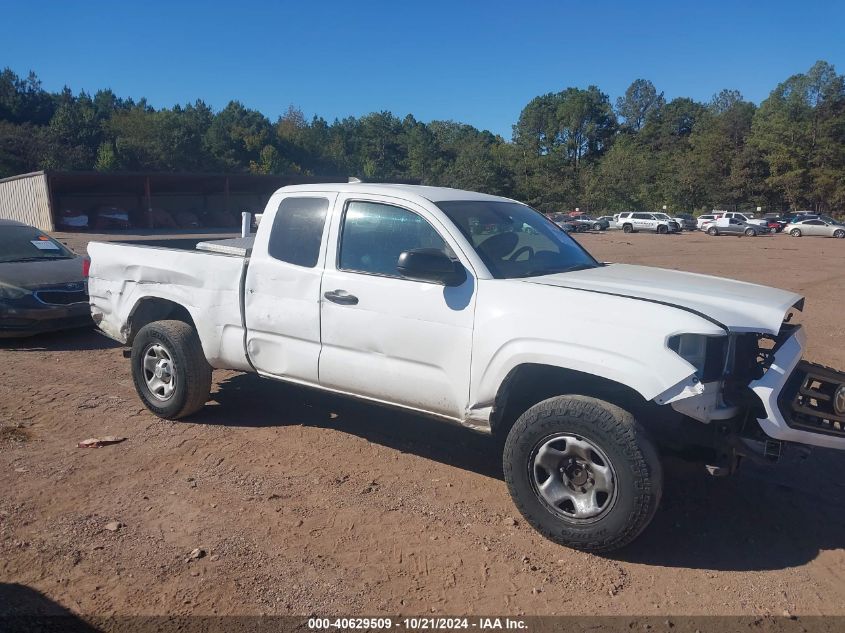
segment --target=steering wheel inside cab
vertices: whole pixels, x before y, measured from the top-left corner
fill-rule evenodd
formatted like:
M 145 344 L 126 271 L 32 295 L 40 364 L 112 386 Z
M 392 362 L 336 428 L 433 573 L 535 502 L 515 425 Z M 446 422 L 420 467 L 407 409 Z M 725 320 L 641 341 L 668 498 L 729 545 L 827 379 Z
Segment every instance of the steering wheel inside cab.
M 519 236 L 514 232 L 504 232 L 492 236 L 480 243 L 477 248 L 489 258 L 494 261 L 504 261 L 507 256 L 507 261 L 515 262 L 523 253 L 528 253 L 528 262 L 534 257 L 534 249 L 530 246 L 523 246 L 514 251 L 519 242 Z

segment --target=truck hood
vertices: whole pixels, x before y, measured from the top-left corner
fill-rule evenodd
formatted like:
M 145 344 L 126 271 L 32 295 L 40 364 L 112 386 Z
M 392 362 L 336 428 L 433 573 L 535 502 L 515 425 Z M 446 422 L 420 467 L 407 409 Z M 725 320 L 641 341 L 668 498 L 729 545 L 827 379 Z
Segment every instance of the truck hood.
M 596 268 L 523 279 L 525 283 L 537 284 L 606 294 L 668 305 L 699 314 L 732 332 L 756 332 L 777 334 L 787 311 L 804 299 L 800 295 L 784 290 L 718 277 L 651 267 L 622 264 L 609 264 Z M 619 318 L 624 319 L 624 312 L 620 311 Z

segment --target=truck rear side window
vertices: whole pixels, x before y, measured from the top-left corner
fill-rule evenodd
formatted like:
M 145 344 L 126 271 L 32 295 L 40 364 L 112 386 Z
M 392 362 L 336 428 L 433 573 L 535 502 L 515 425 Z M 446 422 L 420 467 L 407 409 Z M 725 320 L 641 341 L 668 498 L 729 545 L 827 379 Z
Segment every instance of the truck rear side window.
M 329 204 L 328 199 L 316 197 L 288 197 L 282 200 L 275 216 L 268 244 L 268 253 L 273 258 L 303 267 L 314 267 L 318 260 L 324 226 Z

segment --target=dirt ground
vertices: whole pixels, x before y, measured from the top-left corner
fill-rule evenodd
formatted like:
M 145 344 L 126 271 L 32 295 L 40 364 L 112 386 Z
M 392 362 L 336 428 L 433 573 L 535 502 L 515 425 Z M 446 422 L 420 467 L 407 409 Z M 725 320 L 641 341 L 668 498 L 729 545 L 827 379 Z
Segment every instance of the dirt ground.
M 213 397 L 203 411 L 188 421 L 165 422 L 148 413 L 137 399 L 121 349 L 92 330 L 0 343 L 0 613 L 4 588 L 22 584 L 72 612 L 106 616 L 114 614 L 610 614 L 640 615 L 689 614 L 845 614 L 845 490 L 841 476 L 845 458 L 819 449 L 806 460 L 792 453 L 774 468 L 747 467 L 731 479 L 712 479 L 700 468 L 669 462 L 662 505 L 652 525 L 636 543 L 610 558 L 583 554 L 547 542 L 524 523 L 510 502 L 491 439 L 417 417 L 230 372 L 216 371 Z M 821 238 L 670 236 L 609 232 L 578 237 L 599 259 L 652 265 L 720 275 L 791 289 L 805 295 L 810 359 L 844 368 L 845 242 Z M 78 440 L 106 435 L 126 436 L 126 442 L 98 449 L 76 448 Z M 76 235 L 69 242 L 81 251 L 85 240 Z M 111 521 L 122 524 L 115 532 L 105 528 Z M 191 560 L 195 547 L 206 554 Z

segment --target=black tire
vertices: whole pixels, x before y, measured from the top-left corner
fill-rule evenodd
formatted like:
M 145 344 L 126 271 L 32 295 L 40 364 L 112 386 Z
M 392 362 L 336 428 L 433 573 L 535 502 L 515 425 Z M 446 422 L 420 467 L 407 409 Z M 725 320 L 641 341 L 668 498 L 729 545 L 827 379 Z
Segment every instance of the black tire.
M 634 232 L 633 227 L 631 224 L 624 224 L 623 227 L 623 232 L 626 233 L 632 233 Z
M 643 429 L 628 412 L 612 404 L 590 397 L 573 395 L 550 398 L 528 409 L 517 421 L 507 436 L 503 456 L 504 476 L 514 503 L 528 523 L 551 541 L 576 549 L 594 552 L 609 552 L 628 545 L 647 527 L 656 512 L 662 492 L 663 477 L 661 464 L 657 452 Z M 567 439 L 555 437 L 562 434 L 592 444 L 603 452 L 615 475 L 613 497 L 607 496 L 600 514 L 590 519 L 568 518 L 564 508 L 553 509 L 541 495 L 537 488 L 534 457 L 540 447 L 547 443 Z M 564 476 L 549 471 L 549 476 Z
M 717 236 L 718 234 L 718 229 L 714 227 L 711 227 L 706 230 L 707 234 L 713 236 Z
M 208 400 L 211 386 L 212 369 L 206 359 L 198 336 L 194 328 L 185 322 L 173 320 L 164 320 L 151 323 L 140 329 L 133 342 L 131 354 L 132 375 L 136 391 L 147 408 L 159 417 L 167 419 L 176 419 L 185 417 L 200 410 Z M 163 394 L 155 395 L 149 386 L 147 373 L 144 369 L 145 358 L 163 348 L 171 359 L 173 387 L 172 393 L 163 400 Z
M 840 229 L 835 231 L 834 230 L 833 236 L 834 238 L 841 239 L 845 238 L 845 230 Z
M 663 225 L 658 225 L 656 232 L 659 234 L 667 234 L 669 231 L 667 226 Z
M 801 237 L 802 233 L 800 229 L 795 228 L 790 231 L 790 235 L 793 237 Z
M 749 237 L 753 237 L 757 235 L 756 231 L 752 228 L 748 228 L 744 231 L 744 235 Z

